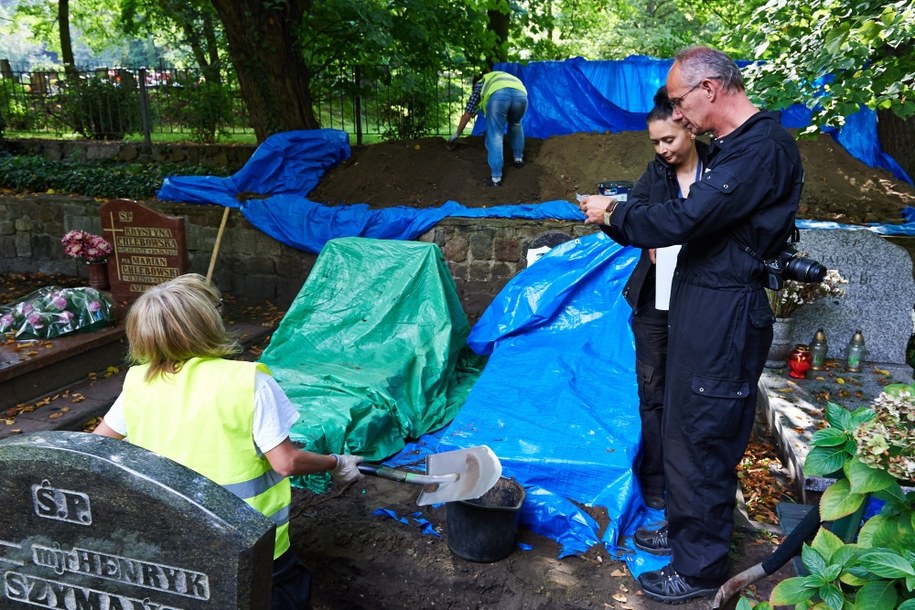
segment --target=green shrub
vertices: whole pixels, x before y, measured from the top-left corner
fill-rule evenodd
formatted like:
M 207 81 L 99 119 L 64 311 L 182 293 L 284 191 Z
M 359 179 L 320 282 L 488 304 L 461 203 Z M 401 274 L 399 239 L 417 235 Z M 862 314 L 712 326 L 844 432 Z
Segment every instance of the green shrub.
M 103 74 L 69 79 L 60 96 L 60 111 L 65 124 L 85 137 L 100 140 L 121 140 L 127 132 L 139 131 L 141 123 L 139 113 L 138 91 L 135 77 L 129 71 L 121 71 L 113 78 Z
M 153 199 L 167 175 L 227 175 L 229 171 L 207 167 L 170 164 L 158 164 L 99 162 L 80 164 L 47 161 L 44 157 L 26 156 L 0 157 L 0 188 L 8 188 L 18 192 L 46 192 L 50 191 L 104 198 Z
M 21 86 L 15 81 L 4 77 L 0 82 L 0 136 L 6 128 L 18 131 L 28 130 L 33 128 L 32 114 L 23 100 L 24 92 Z
M 190 127 L 194 140 L 205 143 L 214 143 L 216 134 L 232 120 L 232 97 L 226 86 L 205 81 L 188 74 L 181 74 L 178 78 L 174 86 L 160 88 L 155 94 L 159 97 L 161 106 L 158 118 L 164 123 Z

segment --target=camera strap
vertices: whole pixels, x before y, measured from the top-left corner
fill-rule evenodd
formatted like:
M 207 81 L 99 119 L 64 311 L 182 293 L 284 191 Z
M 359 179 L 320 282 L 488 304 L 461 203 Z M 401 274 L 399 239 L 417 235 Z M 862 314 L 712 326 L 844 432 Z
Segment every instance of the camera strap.
M 761 263 L 765 266 L 767 265 L 766 260 L 756 250 L 745 244 L 732 232 L 729 236 L 738 246 L 742 250 Z M 800 239 L 800 232 L 796 225 L 794 225 L 785 238 L 785 242 L 791 244 L 798 243 Z

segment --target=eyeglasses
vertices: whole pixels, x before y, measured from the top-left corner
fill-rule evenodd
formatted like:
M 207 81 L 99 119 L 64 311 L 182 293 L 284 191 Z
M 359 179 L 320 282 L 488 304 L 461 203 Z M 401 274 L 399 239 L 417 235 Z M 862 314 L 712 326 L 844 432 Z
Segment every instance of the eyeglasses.
M 702 82 L 701 80 L 700 83 L 696 84 L 685 93 L 678 97 L 669 99 L 670 103 L 673 108 L 679 108 L 682 104 L 685 98 L 692 92 L 701 86 Z

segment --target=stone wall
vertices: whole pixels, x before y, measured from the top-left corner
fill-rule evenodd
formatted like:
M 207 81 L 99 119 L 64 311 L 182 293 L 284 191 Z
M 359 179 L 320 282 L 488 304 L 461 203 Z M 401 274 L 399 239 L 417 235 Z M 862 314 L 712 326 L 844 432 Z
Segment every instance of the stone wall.
M 121 162 L 132 162 L 136 161 L 195 165 L 225 168 L 236 170 L 242 167 L 251 156 L 256 148 L 256 144 L 220 144 L 160 143 L 152 144 L 146 151 L 144 144 L 135 142 L 76 141 L 37 139 L 13 139 L 5 141 L 5 145 L 13 154 L 22 155 L 42 156 L 51 161 L 68 161 L 79 162 L 105 160 Z
M 509 279 L 526 266 L 526 254 L 531 241 L 545 234 L 559 231 L 574 238 L 594 231 L 593 227 L 573 222 L 494 219 L 457 219 L 445 219 L 418 239 L 439 245 L 450 268 L 467 316 L 475 321 Z M 75 196 L 28 195 L 24 196 L 0 196 L 0 273 L 13 272 L 61 273 L 87 277 L 86 265 L 64 255 L 58 239 L 69 230 L 80 229 L 100 234 L 99 201 Z M 214 279 L 223 290 L 234 294 L 241 303 L 271 302 L 282 309 L 292 302 L 314 264 L 317 256 L 283 245 L 252 226 L 238 210 L 230 213 L 214 272 Z M 144 202 L 162 213 L 185 217 L 189 270 L 206 275 L 224 208 L 217 206 Z

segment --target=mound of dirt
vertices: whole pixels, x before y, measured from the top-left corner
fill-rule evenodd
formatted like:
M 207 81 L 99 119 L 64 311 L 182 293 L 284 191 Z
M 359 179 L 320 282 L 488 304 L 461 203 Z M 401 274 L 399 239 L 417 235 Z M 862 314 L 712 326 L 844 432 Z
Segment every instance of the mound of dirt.
M 433 208 L 451 199 L 469 207 L 486 207 L 505 204 L 534 203 L 559 199 L 574 201 L 575 192 L 595 192 L 597 183 L 608 180 L 637 180 L 655 154 L 645 131 L 610 134 L 575 134 L 544 139 L 528 138 L 525 151 L 525 167 L 516 170 L 507 158 L 502 187 L 491 186 L 483 137 L 466 137 L 451 145 L 441 138 L 425 138 L 411 141 L 389 142 L 354 148 L 350 159 L 328 172 L 310 195 L 310 199 L 327 204 L 366 203 L 374 207 L 404 206 Z M 854 223 L 902 223 L 901 211 L 907 206 L 915 206 L 915 188 L 896 179 L 888 172 L 871 168 L 854 158 L 830 137 L 819 135 L 815 139 L 798 142 L 807 175 L 798 218 Z

